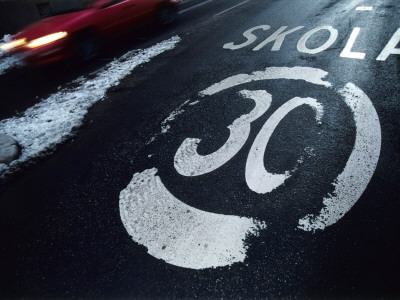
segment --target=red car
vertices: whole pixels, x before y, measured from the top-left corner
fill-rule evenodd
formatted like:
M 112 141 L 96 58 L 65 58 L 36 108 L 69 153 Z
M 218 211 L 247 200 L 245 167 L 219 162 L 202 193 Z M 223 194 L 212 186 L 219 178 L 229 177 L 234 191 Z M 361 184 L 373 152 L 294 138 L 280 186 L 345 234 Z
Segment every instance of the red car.
M 45 64 L 76 56 L 83 60 L 88 60 L 97 55 L 101 43 L 111 38 L 131 30 L 136 27 L 155 20 L 162 25 L 173 22 L 176 17 L 180 0 L 82 0 L 82 10 L 51 17 L 40 21 L 26 28 L 12 37 L 11 41 L 1 46 L 1 50 L 6 53 L 21 56 L 24 62 L 29 65 L 38 65 Z

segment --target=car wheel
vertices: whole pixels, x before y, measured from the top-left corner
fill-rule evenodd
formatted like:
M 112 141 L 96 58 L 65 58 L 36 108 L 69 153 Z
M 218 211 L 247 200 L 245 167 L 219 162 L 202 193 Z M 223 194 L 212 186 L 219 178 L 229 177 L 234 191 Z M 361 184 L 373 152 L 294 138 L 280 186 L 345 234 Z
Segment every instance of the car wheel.
M 92 34 L 82 34 L 77 37 L 76 42 L 76 50 L 77 58 L 81 61 L 86 62 L 98 56 L 100 52 L 100 45 L 98 39 Z
M 159 9 L 158 16 L 158 24 L 162 26 L 166 26 L 175 22 L 177 18 L 177 11 L 167 6 L 163 6 Z

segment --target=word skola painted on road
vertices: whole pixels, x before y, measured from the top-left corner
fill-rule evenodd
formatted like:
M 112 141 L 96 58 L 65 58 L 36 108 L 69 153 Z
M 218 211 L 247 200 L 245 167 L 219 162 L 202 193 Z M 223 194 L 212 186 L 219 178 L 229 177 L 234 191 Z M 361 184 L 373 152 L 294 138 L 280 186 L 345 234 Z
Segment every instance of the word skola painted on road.
M 324 51 L 331 47 L 336 41 L 338 37 L 338 30 L 331 26 L 320 26 L 305 33 L 299 40 L 297 44 L 297 50 L 302 53 L 312 54 L 316 54 Z M 292 29 L 287 30 L 288 26 L 282 26 L 267 38 L 252 49 L 254 51 L 258 51 L 268 44 L 274 42 L 270 51 L 279 51 L 286 36 L 305 27 L 303 26 L 298 26 Z M 223 49 L 237 50 L 254 44 L 258 38 L 254 33 L 261 30 L 264 31 L 271 29 L 271 26 L 267 25 L 259 25 L 246 30 L 242 35 L 247 39 L 245 42 L 238 44 L 231 42 L 224 44 Z M 355 27 L 352 31 L 340 56 L 341 57 L 357 59 L 364 59 L 366 54 L 363 52 L 358 52 L 352 51 L 354 45 L 361 30 L 359 27 Z M 395 48 L 400 41 L 400 27 L 395 33 L 377 57 L 376 60 L 380 61 L 384 61 L 392 54 L 400 55 L 400 48 Z M 308 48 L 307 43 L 312 36 L 317 34 L 322 31 L 328 31 L 329 35 L 328 39 L 316 48 Z

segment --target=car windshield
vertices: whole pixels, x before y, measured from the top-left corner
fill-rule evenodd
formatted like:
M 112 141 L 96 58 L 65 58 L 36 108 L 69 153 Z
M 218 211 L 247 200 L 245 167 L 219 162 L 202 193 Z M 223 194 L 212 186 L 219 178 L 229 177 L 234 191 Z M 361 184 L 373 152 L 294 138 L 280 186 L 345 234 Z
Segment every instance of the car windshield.
M 51 2 L 51 7 L 52 15 L 56 15 L 63 14 L 71 12 L 79 11 L 92 7 L 97 0 L 57 0 Z

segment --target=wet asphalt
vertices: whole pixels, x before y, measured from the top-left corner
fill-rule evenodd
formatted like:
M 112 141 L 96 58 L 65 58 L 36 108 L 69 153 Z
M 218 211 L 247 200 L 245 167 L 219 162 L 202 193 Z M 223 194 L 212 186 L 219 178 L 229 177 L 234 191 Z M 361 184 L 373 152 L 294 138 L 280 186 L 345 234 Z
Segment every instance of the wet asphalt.
M 2 235 L 0 262 L 0 297 L 157 298 L 297 298 L 400 297 L 399 273 L 400 261 L 400 203 L 398 179 L 400 175 L 399 94 L 399 55 L 392 55 L 385 61 L 376 61 L 377 57 L 399 26 L 399 4 L 395 0 L 375 1 L 358 1 L 252 0 L 248 2 L 216 0 L 197 6 L 201 1 L 184 2 L 178 23 L 162 31 L 152 29 L 121 38 L 121 47 L 116 49 L 109 47 L 98 60 L 82 67 L 61 64 L 66 71 L 54 77 L 60 66 L 35 69 L 27 68 L 15 69 L 0 77 L 2 98 L 1 119 L 15 115 L 57 90 L 58 86 L 99 67 L 128 49 L 145 48 L 177 34 L 182 40 L 175 49 L 164 53 L 136 69 L 117 86 L 110 89 L 105 99 L 92 107 L 74 137 L 58 147 L 56 151 L 22 170 L 2 183 L 0 198 L 0 223 Z M 227 90 L 210 97 L 199 97 L 199 92 L 224 79 L 237 74 L 248 74 L 270 67 L 311 67 L 328 71 L 327 80 L 340 87 L 351 81 L 365 92 L 371 100 L 379 116 L 382 138 L 380 157 L 372 178 L 361 197 L 346 215 L 335 224 L 322 231 L 308 232 L 297 229 L 298 219 L 322 209 L 322 198 L 333 191 L 332 183 L 345 166 L 355 142 L 356 125 L 346 104 L 331 90 L 305 82 L 289 80 L 247 83 L 245 89 L 267 89 L 275 99 L 267 113 L 251 124 L 250 137 L 242 149 L 226 164 L 207 175 L 185 178 L 174 169 L 174 155 L 185 138 L 194 137 L 203 139 L 198 148 L 200 154 L 211 153 L 223 145 L 229 135 L 228 125 L 254 107 L 236 95 L 243 87 Z M 268 228 L 249 240 L 246 262 L 213 269 L 191 270 L 168 264 L 149 255 L 146 248 L 132 241 L 121 221 L 119 210 L 119 194 L 131 181 L 133 174 L 155 167 L 165 186 L 177 199 L 189 199 L 186 204 L 210 212 L 250 217 L 265 221 Z M 283 103 L 296 96 L 317 98 L 324 105 L 325 113 L 322 125 L 315 123 L 315 114 L 310 108 L 301 107 L 291 112 L 279 125 L 272 135 L 264 161 L 266 168 L 275 173 L 298 169 L 288 181 L 267 196 L 254 193 L 246 186 L 245 165 L 251 145 L 265 122 Z M 316 55 L 298 52 L 296 45 L 303 34 L 319 26 L 332 26 L 338 30 L 338 38 L 330 48 Z M 251 49 L 282 26 L 305 28 L 286 36 L 279 51 L 271 51 L 272 42 L 256 52 Z M 270 31 L 256 31 L 258 38 L 254 44 L 235 50 L 223 49 L 227 42 L 244 43 L 243 32 L 258 25 L 271 25 Z M 355 27 L 362 28 L 352 50 L 365 53 L 364 60 L 339 57 Z M 185 111 L 170 122 L 168 133 L 161 133 L 161 123 L 179 106 Z M 310 48 L 327 38 L 321 35 L 309 41 Z M 355 11 L 356 6 L 374 6 L 373 11 Z M 183 104 L 188 100 L 195 105 Z

